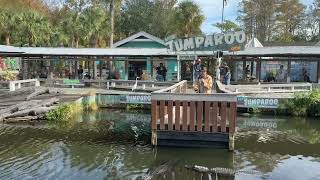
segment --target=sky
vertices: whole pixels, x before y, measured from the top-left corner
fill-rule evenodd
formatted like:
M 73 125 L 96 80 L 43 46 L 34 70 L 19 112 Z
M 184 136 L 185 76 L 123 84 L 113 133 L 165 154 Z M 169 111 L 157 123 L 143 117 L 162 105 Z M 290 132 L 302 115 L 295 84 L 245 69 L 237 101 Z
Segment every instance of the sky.
M 222 4 L 223 0 L 194 0 L 201 8 L 206 18 L 206 19 L 201 28 L 204 33 L 209 34 L 213 33 L 214 32 L 218 32 L 219 30 L 211 25 L 221 21 L 222 9 Z M 235 21 L 237 17 L 239 2 L 242 0 L 228 0 L 227 6 L 225 6 L 225 10 L 224 17 L 225 20 L 230 20 Z M 314 0 L 301 0 L 299 1 L 306 5 L 311 5 L 313 1 Z

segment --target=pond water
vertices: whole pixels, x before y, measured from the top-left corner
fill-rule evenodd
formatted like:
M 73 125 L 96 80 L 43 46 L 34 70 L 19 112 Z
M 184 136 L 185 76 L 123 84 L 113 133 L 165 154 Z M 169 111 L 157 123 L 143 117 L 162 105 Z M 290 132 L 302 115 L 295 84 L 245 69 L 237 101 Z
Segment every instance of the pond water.
M 150 113 L 146 112 L 128 113 L 118 110 L 100 110 L 95 113 L 83 113 L 68 123 L 60 124 L 52 124 L 38 123 L 31 125 L 22 124 L 16 125 L 0 124 L 0 179 L 74 179 L 78 180 L 85 179 L 203 179 L 256 179 L 279 179 L 283 180 L 320 179 L 320 120 L 309 120 L 300 118 L 272 117 L 238 117 L 238 131 L 235 144 L 236 152 L 230 152 L 222 149 L 174 148 L 159 147 L 154 150 L 149 144 L 149 127 Z M 213 174 L 198 173 L 185 168 L 186 165 L 197 165 L 211 168 L 220 167 L 242 170 L 247 172 L 239 172 L 234 176 L 225 176 Z

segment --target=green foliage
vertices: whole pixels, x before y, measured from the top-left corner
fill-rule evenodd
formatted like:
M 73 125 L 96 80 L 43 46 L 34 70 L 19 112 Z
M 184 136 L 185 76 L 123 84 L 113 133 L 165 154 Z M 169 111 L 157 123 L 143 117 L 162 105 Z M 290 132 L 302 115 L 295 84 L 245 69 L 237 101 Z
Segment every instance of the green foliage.
M 11 71 L 7 70 L 6 70 L 3 75 L 2 79 L 5 81 L 10 81 L 15 79 L 16 77 Z
M 235 23 L 229 20 L 224 21 L 226 22 L 221 23 L 217 23 L 212 26 L 214 26 L 221 30 L 223 32 L 234 31 L 238 31 L 242 29 Z
M 312 92 L 302 93 L 296 93 L 292 99 L 289 99 L 281 103 L 280 102 L 279 113 L 284 112 L 285 108 L 289 114 L 296 116 L 306 116 L 319 117 L 320 115 L 320 90 L 313 90 Z
M 0 44 L 11 44 L 17 46 L 23 45 L 32 46 L 51 46 L 55 47 L 59 46 L 78 47 L 105 47 L 109 42 L 109 37 L 111 36 L 110 13 L 110 0 L 99 1 L 85 0 L 69 0 L 61 1 L 59 5 L 51 4 L 48 6 L 40 0 L 32 0 L 34 3 L 25 3 L 24 0 L 12 0 L 13 2 L 4 3 L 0 8 Z M 174 34 L 181 37 L 201 34 L 201 26 L 205 18 L 204 17 L 199 6 L 192 1 L 183 1 L 173 0 L 115 0 L 114 11 L 115 28 L 114 33 L 115 41 L 125 38 L 140 31 L 144 31 L 152 34 L 158 37 L 164 38 Z M 11 9 L 16 5 L 19 10 Z
M 139 110 L 144 109 L 144 105 L 142 104 L 130 104 L 128 105 L 127 106 L 127 110 Z
M 178 26 L 178 30 L 177 34 L 180 36 L 189 36 L 198 34 L 202 34 L 200 28 L 205 19 L 205 17 L 202 13 L 200 7 L 194 2 L 190 0 L 186 0 L 181 2 L 180 2 L 178 6 L 176 15 L 175 20 Z
M 81 105 L 76 104 L 74 103 L 75 104 L 70 104 L 59 106 L 58 108 L 48 112 L 47 114 L 46 112 L 45 118 L 46 120 L 54 122 L 62 122 L 69 121 L 75 113 L 77 113 L 80 111 L 82 111 L 82 109 Z

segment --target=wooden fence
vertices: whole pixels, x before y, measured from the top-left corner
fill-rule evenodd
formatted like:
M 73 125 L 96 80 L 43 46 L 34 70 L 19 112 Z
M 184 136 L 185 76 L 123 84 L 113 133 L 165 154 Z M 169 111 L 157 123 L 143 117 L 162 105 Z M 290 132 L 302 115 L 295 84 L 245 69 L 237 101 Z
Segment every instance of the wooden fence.
M 151 96 L 152 106 L 152 114 L 151 127 L 153 132 L 152 143 L 153 145 L 157 145 L 157 132 L 184 132 L 221 134 L 234 134 L 236 128 L 237 96 L 230 94 L 194 94 L 186 93 L 186 81 L 183 81 L 168 88 L 154 92 Z

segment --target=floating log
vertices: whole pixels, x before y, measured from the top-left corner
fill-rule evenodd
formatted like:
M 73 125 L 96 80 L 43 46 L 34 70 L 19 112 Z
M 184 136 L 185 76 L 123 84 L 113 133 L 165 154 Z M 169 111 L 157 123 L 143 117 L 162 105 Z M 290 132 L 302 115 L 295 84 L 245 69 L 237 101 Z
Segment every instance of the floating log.
M 43 94 L 48 94 L 49 93 L 49 89 L 47 88 L 41 88 L 37 90 L 31 94 L 26 97 L 26 100 L 30 100 L 30 99 Z

